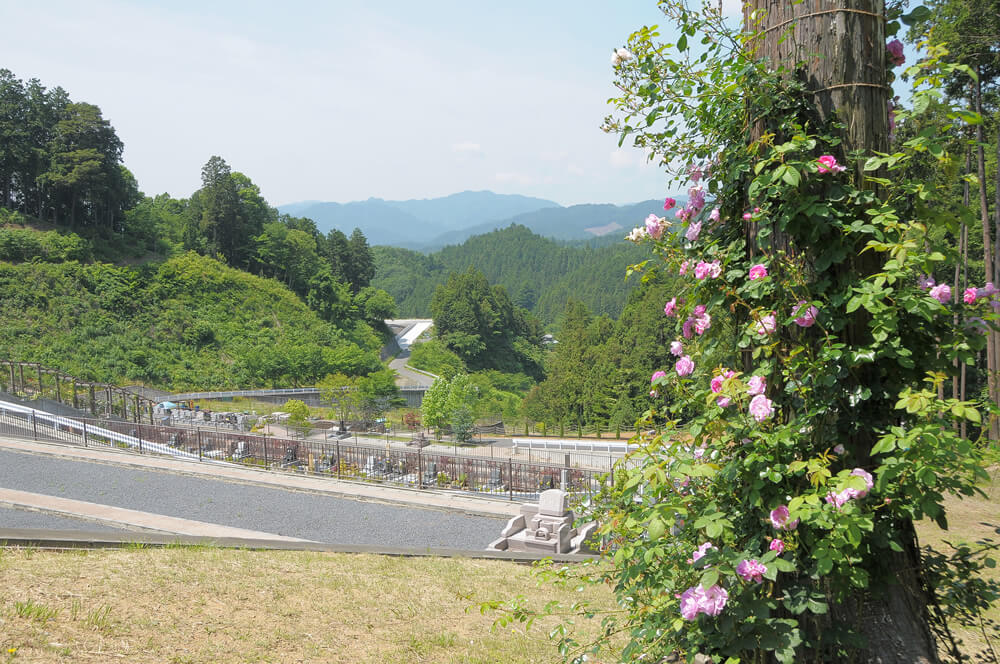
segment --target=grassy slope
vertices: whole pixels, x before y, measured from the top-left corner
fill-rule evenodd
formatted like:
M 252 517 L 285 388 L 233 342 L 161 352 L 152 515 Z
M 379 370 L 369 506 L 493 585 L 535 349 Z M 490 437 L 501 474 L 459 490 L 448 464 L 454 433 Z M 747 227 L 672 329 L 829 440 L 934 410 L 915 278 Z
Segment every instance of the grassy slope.
M 377 338 L 366 325 L 343 330 L 318 318 L 301 300 L 277 282 L 234 270 L 208 258 L 186 254 L 157 265 L 130 268 L 101 264 L 57 263 L 0 264 L 0 318 L 0 347 L 10 359 L 37 361 L 79 377 L 114 382 L 140 382 L 170 389 L 248 387 L 314 380 L 333 370 L 357 371 L 377 367 Z
M 605 588 L 591 588 L 580 594 L 572 590 L 536 589 L 529 567 L 501 562 L 460 559 L 404 558 L 359 555 L 195 549 L 169 549 L 62 553 L 0 552 L 0 662 L 9 648 L 16 648 L 15 662 L 349 662 L 432 662 L 474 664 L 549 662 L 559 660 L 554 645 L 546 640 L 546 622 L 535 626 L 526 635 L 489 629 L 494 615 L 482 616 L 474 603 L 523 595 L 569 602 L 589 598 L 610 609 L 614 601 Z M 600 628 L 596 621 L 586 621 L 590 636 Z M 24 609 L 29 600 L 41 609 Z

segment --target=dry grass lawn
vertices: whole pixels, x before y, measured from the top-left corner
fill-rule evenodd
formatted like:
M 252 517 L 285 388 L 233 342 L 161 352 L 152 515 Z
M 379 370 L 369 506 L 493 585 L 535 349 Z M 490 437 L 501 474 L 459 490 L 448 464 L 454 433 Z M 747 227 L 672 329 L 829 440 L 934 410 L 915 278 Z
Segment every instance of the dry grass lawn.
M 480 664 L 550 662 L 560 659 L 543 623 L 526 632 L 490 631 L 495 615 L 480 615 L 476 602 L 525 595 L 576 602 L 586 596 L 610 607 L 612 595 L 601 588 L 555 590 L 547 585 L 540 591 L 529 567 L 502 562 L 463 559 L 401 558 L 365 555 L 171 548 L 68 552 L 0 551 L 0 662 L 152 662 L 173 664 L 211 662 L 335 662 L 370 663 L 427 662 Z M 584 621 L 586 630 L 597 631 L 599 621 Z
M 934 523 L 926 520 L 916 524 L 920 544 L 946 555 L 953 554 L 953 546 L 967 545 L 974 550 L 981 549 L 982 543 L 1000 545 L 1000 465 L 994 465 L 989 470 L 991 479 L 980 487 L 987 496 L 962 499 L 949 498 L 945 501 L 950 530 L 944 532 Z M 982 617 L 982 624 L 978 628 L 953 625 L 953 631 L 962 644 L 963 653 L 972 657 L 974 662 L 997 662 L 992 653 L 1000 654 L 1000 603 L 996 603 Z M 984 570 L 984 576 L 1000 583 L 1000 566 Z M 994 549 L 991 553 L 992 557 L 1000 562 L 1000 550 Z

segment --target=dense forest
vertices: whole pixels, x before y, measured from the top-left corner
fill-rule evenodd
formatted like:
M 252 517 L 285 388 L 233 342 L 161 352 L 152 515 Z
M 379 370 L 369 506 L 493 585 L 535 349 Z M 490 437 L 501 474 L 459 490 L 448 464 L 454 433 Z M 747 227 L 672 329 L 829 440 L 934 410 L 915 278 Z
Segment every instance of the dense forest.
M 620 234 L 616 234 L 614 243 L 598 241 L 569 245 L 537 235 L 523 226 L 513 225 L 506 228 L 470 238 L 460 245 L 447 247 L 429 255 L 394 247 L 373 247 L 376 270 L 373 285 L 388 292 L 396 302 L 401 316 L 429 316 L 436 286 L 445 281 L 450 273 L 464 271 L 471 266 L 481 271 L 490 282 L 504 287 L 515 304 L 530 311 L 546 325 L 557 323 L 568 299 L 574 298 L 585 304 L 592 312 L 616 317 L 620 314 L 630 291 L 636 286 L 637 280 L 625 281 L 625 266 L 643 259 L 643 250 L 621 240 Z

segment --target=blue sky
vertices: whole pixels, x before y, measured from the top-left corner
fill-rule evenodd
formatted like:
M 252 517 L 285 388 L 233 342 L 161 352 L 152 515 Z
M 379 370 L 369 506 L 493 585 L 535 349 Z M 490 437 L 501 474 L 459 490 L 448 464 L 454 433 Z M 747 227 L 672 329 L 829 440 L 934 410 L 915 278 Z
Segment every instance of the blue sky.
M 637 27 L 662 22 L 653 0 L 475 2 L 467 0 L 349 2 L 270 2 L 47 0 L 43 2 L 8 2 L 0 6 L 0 25 L 4 25 L 4 66 L 23 79 L 38 77 L 46 87 L 63 86 L 74 100 L 98 104 L 125 144 L 125 161 L 146 193 L 186 197 L 200 186 L 200 167 L 216 153 L 254 180 L 272 205 L 307 199 L 346 201 L 377 197 L 392 199 L 435 197 L 469 189 L 540 196 L 562 203 L 631 202 L 664 195 L 666 179 L 637 149 L 617 150 L 616 139 L 598 129 L 614 92 L 610 55 Z
M 479 0 L 379 0 L 368 3 L 342 1 L 116 0 L 44 0 L 0 3 L 0 23 L 5 29 L 1 64 L 22 79 L 39 78 L 46 87 L 63 86 L 74 100 L 98 104 L 125 144 L 125 161 L 146 193 L 187 197 L 200 186 L 200 167 L 215 154 L 256 182 L 267 200 L 276 205 L 302 200 L 349 201 L 377 197 L 389 199 L 426 198 L 479 189 L 544 197 L 565 205 L 592 202 L 628 203 L 668 195 L 667 178 L 635 148 L 617 149 L 617 138 L 599 131 L 614 91 L 610 53 L 642 25 L 664 24 L 655 0 Z M 723 0 L 727 13 L 738 13 L 739 0 Z

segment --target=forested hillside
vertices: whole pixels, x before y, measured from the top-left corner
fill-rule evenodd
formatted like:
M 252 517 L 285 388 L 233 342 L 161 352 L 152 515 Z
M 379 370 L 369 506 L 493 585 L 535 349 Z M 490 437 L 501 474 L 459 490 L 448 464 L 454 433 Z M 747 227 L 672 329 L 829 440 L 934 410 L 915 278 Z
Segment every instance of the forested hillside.
M 377 272 L 372 285 L 389 293 L 395 299 L 401 316 L 428 316 L 435 286 L 446 281 L 450 273 L 463 271 L 471 266 L 481 271 L 491 283 L 504 286 L 514 304 L 529 310 L 545 323 L 554 323 L 571 297 L 583 303 L 594 313 L 618 317 L 630 291 L 638 280 L 625 281 L 625 265 L 640 261 L 644 253 L 633 244 L 621 241 L 605 247 L 568 246 L 535 234 L 523 226 L 513 225 L 506 228 L 471 238 L 461 245 L 448 247 L 429 255 L 409 250 L 389 247 L 372 247 Z
M 139 382 L 175 390 L 248 388 L 258 386 L 310 384 L 330 373 L 365 373 L 378 369 L 379 338 L 366 323 L 356 321 L 345 330 L 324 321 L 283 285 L 230 268 L 213 259 L 189 252 L 159 264 L 133 268 L 101 264 L 0 263 L 0 318 L 0 346 L 8 357 L 44 363 L 83 378 L 105 381 Z

